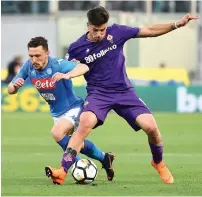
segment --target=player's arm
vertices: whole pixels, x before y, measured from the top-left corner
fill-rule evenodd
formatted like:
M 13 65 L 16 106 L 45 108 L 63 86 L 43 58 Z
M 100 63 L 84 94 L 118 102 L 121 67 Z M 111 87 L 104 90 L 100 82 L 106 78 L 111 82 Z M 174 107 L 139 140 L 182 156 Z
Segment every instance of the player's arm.
M 64 75 L 64 79 L 69 79 L 83 75 L 87 72 L 89 71 L 89 67 L 85 64 L 74 62 L 77 64 L 74 69 L 65 74 Z
M 28 75 L 28 63 L 25 63 L 21 68 L 19 72 L 18 73 L 9 84 L 8 87 L 8 93 L 11 94 L 16 94 L 18 92 L 19 88 L 23 86 L 24 84 L 24 82 Z
M 65 60 L 64 60 L 61 72 L 59 72 L 55 73 L 52 77 L 52 82 L 54 83 L 62 79 L 66 79 L 66 80 L 83 75 L 87 72 L 89 71 L 89 69 L 87 65 L 85 64 L 79 63 L 76 61 L 72 62 Z
M 24 79 L 22 78 L 18 78 L 14 83 L 12 82 L 9 83 L 8 88 L 8 93 L 11 94 L 15 94 L 19 91 L 17 90 L 24 85 Z
M 157 24 L 150 26 L 141 28 L 137 36 L 137 37 L 141 38 L 148 37 L 155 37 L 160 36 L 164 34 L 168 33 L 176 29 L 184 26 L 189 23 L 189 21 L 197 19 L 199 19 L 199 17 L 197 16 L 192 16 L 188 13 L 180 20 L 178 22 L 165 24 Z

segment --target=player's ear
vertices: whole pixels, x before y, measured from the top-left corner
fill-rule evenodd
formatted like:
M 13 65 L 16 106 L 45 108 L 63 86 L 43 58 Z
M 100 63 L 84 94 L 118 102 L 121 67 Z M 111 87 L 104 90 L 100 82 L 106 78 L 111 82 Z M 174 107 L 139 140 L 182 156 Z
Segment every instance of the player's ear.
M 90 29 L 90 23 L 88 21 L 87 26 L 89 32 Z

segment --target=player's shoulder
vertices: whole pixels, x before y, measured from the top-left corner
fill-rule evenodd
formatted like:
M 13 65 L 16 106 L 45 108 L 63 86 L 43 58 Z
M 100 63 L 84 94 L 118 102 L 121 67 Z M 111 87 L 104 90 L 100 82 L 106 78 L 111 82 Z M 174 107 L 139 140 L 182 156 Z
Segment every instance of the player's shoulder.
M 135 27 L 137 26 L 133 27 L 126 25 L 118 24 L 114 23 L 111 27 L 110 25 L 110 30 L 113 30 L 119 32 L 117 31 L 121 31 L 122 33 L 123 30 L 134 29 L 134 28 L 139 29 L 139 27 Z
M 60 67 L 67 64 L 71 63 L 69 60 L 60 58 L 58 57 L 49 57 L 49 63 L 54 67 Z
M 53 66 L 57 66 L 65 62 L 66 60 L 67 62 L 67 60 L 57 57 L 50 57 L 50 55 L 48 59 L 50 65 L 51 64 Z
M 59 57 L 56 56 L 54 57 L 49 56 L 48 58 L 48 62 L 51 64 L 58 64 L 62 59 L 60 61 Z
M 115 23 L 110 26 L 108 26 L 108 30 L 110 31 L 115 30 L 117 30 L 121 28 L 121 25 Z
M 71 51 L 78 48 L 79 47 L 81 47 L 86 41 L 86 34 L 84 34 L 80 37 L 74 42 L 70 44 L 68 51 Z
M 21 68 L 30 69 L 33 67 L 32 64 L 33 63 L 29 60 L 27 60 L 21 67 Z
M 120 25 L 115 23 L 113 24 L 112 25 L 107 27 L 107 33 L 114 36 L 119 36 L 122 31 L 122 27 L 123 29 L 122 25 Z

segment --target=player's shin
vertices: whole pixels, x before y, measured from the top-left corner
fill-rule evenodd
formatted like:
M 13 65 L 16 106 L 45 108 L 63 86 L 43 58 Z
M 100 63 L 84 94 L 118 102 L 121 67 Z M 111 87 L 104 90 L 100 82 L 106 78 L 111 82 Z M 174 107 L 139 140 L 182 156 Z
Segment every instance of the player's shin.
M 63 150 L 64 152 L 67 148 L 67 146 L 69 142 L 70 138 L 70 136 L 64 136 L 61 140 L 57 142 L 59 144 Z M 76 161 L 80 159 L 80 156 L 78 155 L 77 154 Z
M 84 146 L 81 150 L 80 152 L 93 159 L 95 159 L 101 162 L 104 160 L 105 153 L 101 151 L 101 150 L 97 148 L 95 144 L 88 140 L 84 140 Z
M 149 143 L 149 144 L 151 151 L 153 159 L 153 160 L 156 164 L 160 163 L 163 159 L 163 145 L 161 144 L 157 144 L 157 145 Z
M 159 131 L 160 130 L 154 130 L 154 131 L 148 134 L 148 140 L 150 148 L 152 154 L 153 160 L 156 164 L 160 163 L 163 159 L 163 148 L 161 135 Z
M 61 164 L 65 171 L 67 173 L 69 169 L 73 164 L 76 160 L 77 152 L 77 151 L 69 147 L 68 147 L 63 155 L 63 157 L 61 163 Z
M 70 139 L 70 136 L 64 136 L 61 140 L 57 142 L 59 144 L 63 150 L 64 152 L 66 150 L 68 143 Z
M 87 128 L 81 124 L 82 122 L 80 119 L 80 123 L 77 129 L 73 134 L 70 140 L 67 148 L 63 156 L 62 162 L 62 166 L 67 173 L 68 170 L 76 160 L 76 157 L 77 155 L 80 151 L 83 144 L 84 140 L 88 135 L 91 129 L 92 128 L 88 127 Z

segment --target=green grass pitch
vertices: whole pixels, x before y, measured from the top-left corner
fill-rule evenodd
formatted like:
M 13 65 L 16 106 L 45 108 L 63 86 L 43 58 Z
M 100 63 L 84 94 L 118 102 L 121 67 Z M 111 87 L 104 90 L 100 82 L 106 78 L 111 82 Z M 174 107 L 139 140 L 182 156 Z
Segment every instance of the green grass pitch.
M 98 171 L 98 176 L 95 182 L 89 185 L 75 185 L 73 179 L 69 173 L 64 186 L 60 186 L 51 184 L 50 180 L 45 176 L 44 167 L 48 165 L 57 167 L 60 162 L 62 154 L 61 148 L 55 143 L 50 134 L 50 130 L 52 126 L 53 122 L 49 114 L 43 113 L 18 113 L 2 113 L 2 189 L 2 196 L 86 196 L 149 196 L 202 196 L 202 114 L 184 114 L 158 113 L 154 114 L 159 125 L 163 137 L 164 145 L 164 158 L 172 172 L 175 178 L 175 185 L 166 185 L 161 182 L 158 174 L 150 165 L 151 156 L 147 141 L 146 135 L 141 131 L 136 133 L 129 127 L 125 121 L 115 114 L 109 114 L 104 126 L 100 127 L 92 132 L 89 139 L 96 143 L 98 147 L 105 151 L 113 151 L 116 155 L 116 159 L 114 163 L 115 169 L 115 177 L 113 182 L 107 182 L 104 170 L 101 170 L 101 165 L 97 161 Z

